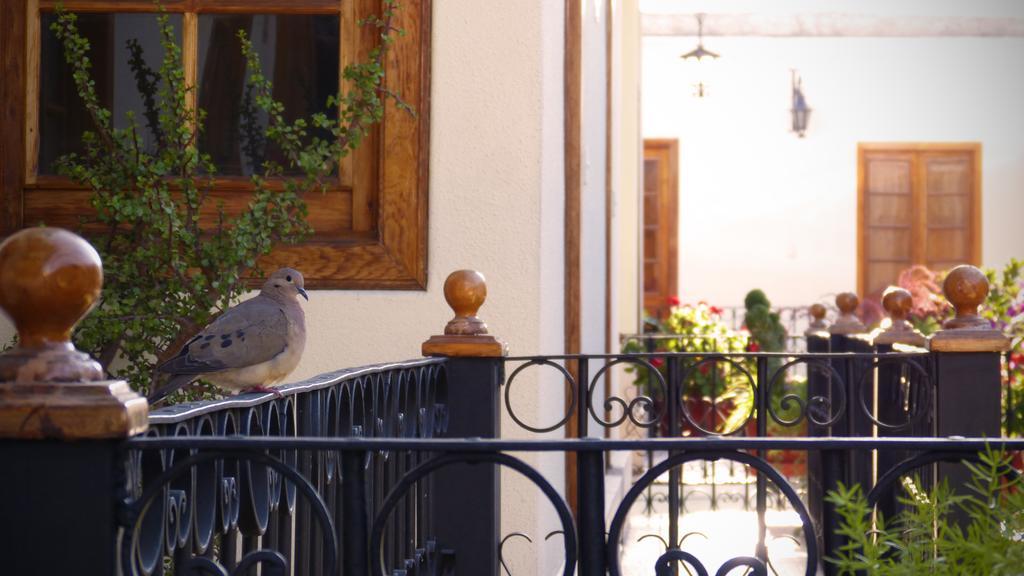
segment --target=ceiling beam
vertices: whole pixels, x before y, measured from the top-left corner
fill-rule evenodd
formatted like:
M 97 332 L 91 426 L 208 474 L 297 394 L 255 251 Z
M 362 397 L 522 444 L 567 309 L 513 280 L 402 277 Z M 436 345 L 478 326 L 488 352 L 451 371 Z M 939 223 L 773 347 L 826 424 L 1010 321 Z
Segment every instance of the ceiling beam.
M 777 15 L 749 14 L 708 14 L 704 17 L 704 36 L 826 37 L 1024 37 L 1024 18 L 888 16 L 879 16 L 833 13 Z M 646 36 L 697 36 L 697 22 L 694 14 L 642 14 L 642 33 Z

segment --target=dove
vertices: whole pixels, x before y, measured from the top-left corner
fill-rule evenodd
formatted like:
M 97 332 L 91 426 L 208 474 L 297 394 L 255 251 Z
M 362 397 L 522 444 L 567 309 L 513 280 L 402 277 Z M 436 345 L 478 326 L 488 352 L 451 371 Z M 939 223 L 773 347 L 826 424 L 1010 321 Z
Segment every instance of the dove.
M 306 336 L 304 313 L 296 297 L 301 296 L 308 300 L 301 273 L 291 268 L 282 268 L 273 273 L 266 281 L 258 295 L 228 309 L 198 334 L 187 342 L 177 355 L 158 366 L 157 371 L 172 375 L 166 384 L 155 391 L 147 400 L 153 403 L 200 378 L 229 391 L 266 392 L 278 393 L 269 387 L 276 385 L 295 369 L 303 353 Z

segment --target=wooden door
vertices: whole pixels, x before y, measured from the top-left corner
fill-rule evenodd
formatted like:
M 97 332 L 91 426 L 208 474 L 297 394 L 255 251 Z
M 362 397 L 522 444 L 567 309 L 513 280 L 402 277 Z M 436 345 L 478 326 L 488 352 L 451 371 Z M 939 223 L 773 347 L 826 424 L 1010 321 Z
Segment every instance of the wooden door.
M 963 263 L 979 264 L 981 255 L 980 146 L 976 144 L 880 144 L 859 146 L 859 223 L 858 248 L 859 256 L 858 279 L 860 294 L 875 299 L 889 285 L 895 283 L 900 272 L 913 265 L 921 264 L 935 270 L 944 270 Z
M 678 295 L 678 255 L 677 250 L 678 228 L 678 140 L 653 139 L 644 141 L 643 192 L 643 266 L 644 308 L 649 315 L 664 319 L 670 307 L 669 298 Z

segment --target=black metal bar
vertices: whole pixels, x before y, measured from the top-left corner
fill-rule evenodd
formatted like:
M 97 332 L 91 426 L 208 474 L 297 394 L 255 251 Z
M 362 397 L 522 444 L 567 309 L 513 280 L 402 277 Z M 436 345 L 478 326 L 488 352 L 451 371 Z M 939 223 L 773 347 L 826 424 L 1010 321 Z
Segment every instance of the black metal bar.
M 0 461 L 4 462 L 0 480 L 0 518 L 4 527 L 0 533 L 0 553 L 4 574 L 34 576 L 61 574 L 95 576 L 116 574 L 115 544 L 117 535 L 117 520 L 112 512 L 124 496 L 118 488 L 124 486 L 125 467 L 118 451 L 118 443 L 109 441 L 68 442 L 29 440 L 2 440 L 0 444 Z
M 369 511 L 367 507 L 365 469 L 366 453 L 361 451 L 347 451 L 342 453 L 343 504 L 345 524 L 342 530 L 343 574 L 357 575 L 370 574 L 369 551 L 368 545 L 369 539 Z
M 579 516 L 578 520 L 580 544 L 580 565 L 579 576 L 603 576 L 607 573 L 605 544 L 604 459 L 603 454 L 598 451 L 578 454 L 578 477 Z
M 767 437 L 768 401 L 769 403 L 767 384 L 769 378 L 768 371 L 768 358 L 760 357 L 757 361 L 756 413 L 757 417 L 757 436 L 763 438 Z M 756 507 L 758 526 L 755 556 L 763 562 L 767 562 L 766 523 L 767 495 L 767 483 L 764 474 L 758 474 L 756 478 Z M 766 452 L 757 450 L 756 455 L 761 458 L 766 457 Z
M 682 380 L 683 374 L 680 358 L 668 357 L 667 362 L 667 385 L 666 393 L 667 415 L 669 423 L 669 439 L 677 439 L 680 435 L 682 413 L 680 415 L 681 403 L 683 399 L 682 388 L 684 384 Z M 678 547 L 680 541 L 679 528 L 679 517 L 682 512 L 680 494 L 681 470 L 677 467 L 673 467 L 669 470 L 668 491 L 669 535 L 669 548 Z M 673 564 L 672 576 L 677 576 L 678 572 L 677 566 Z
M 838 532 L 841 521 L 833 504 L 822 500 L 822 522 L 820 527 L 824 544 L 823 551 L 823 557 L 827 558 L 836 556 L 845 543 L 845 539 Z M 839 450 L 823 450 L 821 454 L 823 477 L 823 494 L 836 490 L 846 474 L 844 467 L 846 461 L 844 452 Z M 831 576 L 838 573 L 835 566 L 825 561 L 823 568 L 826 576 Z
M 500 541 L 500 473 L 496 466 L 486 464 L 459 464 L 439 470 L 433 475 L 434 491 L 431 505 L 437 542 L 440 546 L 456 550 L 459 573 L 487 576 L 498 574 L 499 566 L 498 546 Z M 448 425 L 446 435 L 451 438 L 472 438 L 491 439 L 500 437 L 500 388 L 504 380 L 504 363 L 502 358 L 450 358 L 446 366 Z

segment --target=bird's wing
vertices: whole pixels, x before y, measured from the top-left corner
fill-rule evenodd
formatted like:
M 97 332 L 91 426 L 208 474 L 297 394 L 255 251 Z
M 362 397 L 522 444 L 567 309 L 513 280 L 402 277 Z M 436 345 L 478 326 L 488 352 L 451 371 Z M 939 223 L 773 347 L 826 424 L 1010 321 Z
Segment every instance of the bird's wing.
M 281 307 L 268 298 L 258 296 L 228 310 L 188 343 L 179 354 L 159 367 L 160 372 L 179 374 L 199 374 L 256 365 L 270 360 L 285 350 L 288 345 L 288 321 Z

